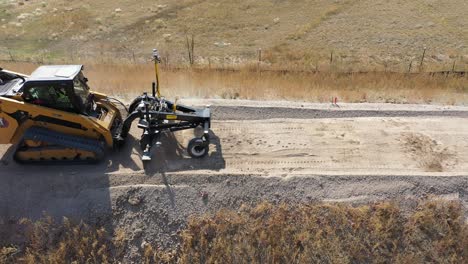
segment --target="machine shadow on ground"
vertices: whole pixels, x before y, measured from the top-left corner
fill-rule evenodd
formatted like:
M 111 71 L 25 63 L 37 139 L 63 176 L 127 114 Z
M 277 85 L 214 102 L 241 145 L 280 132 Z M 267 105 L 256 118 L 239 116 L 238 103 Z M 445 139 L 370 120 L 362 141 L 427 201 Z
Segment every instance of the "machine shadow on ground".
M 11 157 L 15 147 L 11 147 L 4 153 L 0 153 L 1 158 L 0 167 L 0 204 L 0 235 L 2 243 L 15 243 L 16 235 L 21 228 L 19 221 L 23 218 L 37 220 L 49 215 L 59 222 L 65 217 L 77 222 L 83 221 L 92 225 L 107 227 L 108 232 L 113 232 L 112 219 L 113 215 L 112 206 L 110 174 L 125 168 L 135 171 L 141 171 L 142 165 L 140 160 L 141 152 L 139 148 L 139 140 L 130 134 L 123 148 L 108 154 L 106 160 L 97 164 L 84 164 L 56 163 L 30 164 L 24 165 L 15 163 Z M 213 170 L 217 171 L 225 168 L 225 161 L 223 157 L 220 139 L 214 133 L 210 131 L 210 153 L 202 159 L 193 159 L 187 153 L 186 146 L 179 142 L 174 133 L 166 133 L 161 136 L 162 145 L 154 150 L 152 161 L 146 164 L 144 168 L 146 175 L 161 174 L 168 190 L 172 202 L 175 198 L 173 192 L 167 183 L 166 172 L 198 170 Z
M 129 134 L 125 141 L 124 145 L 117 149 L 116 149 L 109 153 L 107 159 L 99 165 L 104 166 L 105 172 L 113 172 L 121 170 L 123 168 L 129 169 L 133 171 L 138 171 L 142 169 L 142 165 L 137 162 L 139 158 L 136 161 L 134 157 L 141 155 L 139 148 L 139 139 L 135 138 L 132 134 Z
M 39 165 L 27 164 L 18 164 L 12 160 L 12 151 L 15 149 L 11 148 L 4 153 L 0 153 L 1 160 L 0 167 L 0 212 L 0 243 L 16 243 L 22 230 L 21 219 L 26 218 L 34 221 L 49 216 L 57 222 L 61 222 L 64 217 L 78 223 L 82 221 L 91 225 L 104 226 L 109 232 L 113 233 L 112 220 L 112 210 L 109 177 L 106 173 L 106 166 L 101 164 L 93 165 L 87 165 L 57 164 L 47 163 Z
M 226 164 L 225 160 L 223 156 L 220 138 L 211 131 L 210 132 L 210 152 L 204 157 L 199 159 L 190 157 L 187 152 L 186 146 L 181 144 L 180 142 L 173 133 L 165 133 L 161 135 L 161 145 L 154 150 L 151 161 L 144 163 L 144 170 L 147 175 L 151 175 L 159 173 L 163 173 L 180 171 L 203 170 L 211 170 L 218 171 L 225 168 Z

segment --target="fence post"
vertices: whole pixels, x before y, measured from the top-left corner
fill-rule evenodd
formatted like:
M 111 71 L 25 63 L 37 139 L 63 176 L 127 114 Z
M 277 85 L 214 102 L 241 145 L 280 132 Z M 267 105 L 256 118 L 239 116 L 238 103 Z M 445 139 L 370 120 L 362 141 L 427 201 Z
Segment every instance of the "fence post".
M 420 73 L 422 71 L 423 65 L 424 60 L 426 51 L 426 47 L 424 47 L 424 48 L 420 64 L 419 69 Z
M 45 53 L 42 49 L 41 54 L 41 59 L 40 63 L 43 64 L 44 64 L 44 61 Z
M 169 64 L 169 55 L 170 57 L 169 53 L 166 53 L 166 56 L 162 57 L 165 58 L 163 60 L 166 68 L 168 68 Z
M 412 62 L 414 61 L 410 61 L 409 68 L 408 69 L 408 73 L 411 73 L 412 66 Z
M 262 50 L 260 47 L 258 50 L 258 57 L 257 70 L 260 71 L 261 64 L 262 60 Z
M 194 63 L 194 47 L 195 45 L 194 36 L 192 33 L 191 38 L 191 40 L 190 41 L 188 35 L 186 35 L 186 46 L 188 54 L 189 61 L 190 65 L 193 65 Z
M 69 53 L 69 59 L 72 60 L 68 63 L 74 63 L 75 61 L 74 51 L 74 47 L 73 44 L 70 48 Z
M 186 35 L 186 46 L 188 54 L 189 63 L 190 65 L 194 64 L 192 62 L 192 54 L 191 43 L 190 43 L 188 35 Z
M 191 38 L 191 49 L 192 63 L 190 64 L 194 64 L 194 48 L 195 44 L 194 40 L 194 36 L 192 33 Z
M 15 60 L 10 49 L 8 49 L 8 52 L 10 57 L 10 61 L 15 62 Z

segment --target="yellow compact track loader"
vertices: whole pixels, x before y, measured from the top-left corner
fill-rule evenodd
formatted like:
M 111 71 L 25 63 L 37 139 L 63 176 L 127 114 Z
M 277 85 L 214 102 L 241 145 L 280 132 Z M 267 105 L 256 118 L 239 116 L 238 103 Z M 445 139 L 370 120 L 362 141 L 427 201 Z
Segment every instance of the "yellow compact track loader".
M 0 144 L 12 144 L 16 146 L 14 160 L 21 162 L 50 161 L 54 160 L 83 161 L 98 161 L 104 157 L 106 148 L 114 146 L 114 136 L 122 122 L 122 116 L 115 103 L 105 95 L 90 91 L 87 81 L 82 72 L 83 65 L 55 65 L 38 67 L 30 76 L 0 69 Z
M 153 55 L 157 83 L 153 83 L 151 95 L 146 93 L 134 99 L 128 108 L 118 100 L 90 90 L 87 84 L 88 80 L 83 76 L 83 65 L 56 65 L 39 67 L 30 76 L 0 69 L 0 144 L 11 144 L 15 147 L 13 159 L 22 163 L 49 161 L 99 161 L 104 157 L 107 149 L 122 145 L 129 133 L 132 123 L 138 119 L 138 128 L 143 129 L 140 144 L 143 162 L 151 161 L 153 146 L 160 146 L 161 134 L 199 127 L 203 128 L 203 134 L 191 140 L 188 145 L 187 152 L 192 158 L 201 158 L 207 155 L 209 146 L 209 131 L 211 124 L 211 113 L 209 108 L 197 109 L 177 104 L 166 99 L 160 95 L 158 70 L 159 54 L 155 48 Z M 125 111 L 119 111 L 123 107 Z

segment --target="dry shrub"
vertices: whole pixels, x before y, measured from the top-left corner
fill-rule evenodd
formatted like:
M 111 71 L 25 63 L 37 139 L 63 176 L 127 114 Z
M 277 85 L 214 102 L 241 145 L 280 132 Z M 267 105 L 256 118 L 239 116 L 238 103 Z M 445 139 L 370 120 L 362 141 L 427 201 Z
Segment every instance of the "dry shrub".
M 141 246 L 139 263 L 463 263 L 468 253 L 468 225 L 464 220 L 462 207 L 459 202 L 434 200 L 429 200 L 420 203 L 416 208 L 402 211 L 396 203 L 382 202 L 355 207 L 344 204 L 314 204 L 276 205 L 265 202 L 254 207 L 242 206 L 238 211 L 222 210 L 213 215 L 198 216 L 190 218 L 185 229 L 180 236 L 180 244 L 176 249 L 161 250 L 148 242 Z M 67 218 L 60 224 L 53 221 L 49 216 L 37 222 L 23 221 L 25 244 L 20 246 L 5 245 L 5 241 L 0 241 L 0 263 L 112 263 L 125 261 L 126 242 L 124 232 L 115 232 L 113 239 L 101 228 L 94 228 L 82 223 L 73 225 Z
M 432 201 L 421 204 L 411 216 L 406 217 L 394 203 L 381 203 L 354 208 L 346 205 L 321 204 L 315 205 L 284 205 L 276 206 L 266 203 L 237 212 L 223 211 L 211 217 L 192 218 L 189 222 L 187 230 L 182 235 L 183 242 L 179 258 L 184 263 L 355 263 L 462 263 L 466 254 L 468 230 L 463 220 L 460 204 L 453 202 L 441 202 Z
M 397 258 L 404 263 L 462 263 L 468 256 L 468 224 L 463 224 L 464 218 L 461 212 L 461 204 L 453 202 L 443 203 L 435 201 L 430 201 L 418 207 L 418 209 L 408 220 L 403 238 L 406 251 Z
M 48 216 L 35 222 L 23 219 L 17 223 L 22 233 L 17 235 L 23 239 L 23 245 L 17 246 L 9 246 L 5 247 L 0 250 L 0 263 L 105 263 L 112 263 L 118 256 L 120 243 L 115 243 L 110 235 L 109 236 L 104 228 L 98 228 L 82 223 L 77 224 L 73 223 L 68 219 L 64 217 L 62 223 L 58 223 Z M 0 241 L 2 245 L 6 241 Z

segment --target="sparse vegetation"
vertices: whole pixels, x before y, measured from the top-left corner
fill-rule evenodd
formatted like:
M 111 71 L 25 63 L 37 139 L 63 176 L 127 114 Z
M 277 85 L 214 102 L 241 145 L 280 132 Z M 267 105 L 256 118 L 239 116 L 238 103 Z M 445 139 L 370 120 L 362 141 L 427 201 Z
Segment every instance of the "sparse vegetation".
M 188 97 L 269 100 L 279 99 L 321 102 L 331 102 L 331 97 L 338 97 L 338 102 L 370 102 L 405 103 L 464 104 L 468 102 L 467 85 L 466 77 L 438 75 L 432 76 L 425 74 L 411 74 L 384 72 L 357 73 L 351 74 L 335 72 L 307 72 L 294 67 L 289 70 L 284 70 L 269 68 L 260 71 L 254 66 L 248 66 L 237 68 L 213 68 L 200 66 L 192 68 L 173 68 L 169 66 L 162 68 L 162 91 L 164 96 L 171 98 L 177 96 Z M 98 63 L 92 62 L 85 65 L 85 71 L 90 81 L 90 85 L 95 90 L 128 99 L 133 98 L 145 90 L 149 91 L 154 77 L 154 71 L 152 64 L 108 63 Z M 2 67 L 20 72 L 31 73 L 38 65 L 30 63 L 4 63 Z
M 426 200 L 406 213 L 395 203 L 383 202 L 355 207 L 341 204 L 329 204 L 275 205 L 268 203 L 263 203 L 254 207 L 242 206 L 237 212 L 224 210 L 213 215 L 197 216 L 190 219 L 185 230 L 180 235 L 180 247 L 171 249 L 160 249 L 157 244 L 142 243 L 139 253 L 139 262 L 152 263 L 347 263 L 460 263 L 467 257 L 468 239 L 468 226 L 463 219 L 461 205 L 457 202 Z M 23 243 L 12 245 L 3 237 L 1 242 L 0 263 L 111 263 L 121 261 L 125 247 L 125 234 L 118 231 L 112 237 L 101 228 L 93 228 L 83 223 L 73 224 L 67 218 L 60 223 L 54 222 L 49 216 L 37 222 L 22 220 L 18 223 L 18 230 L 22 231 L 15 236 L 22 239 Z
M 93 227 L 83 223 L 76 224 L 65 217 L 61 223 L 56 222 L 51 217 L 47 216 L 42 219 L 35 222 L 25 219 L 18 220 L 17 226 L 19 233 L 14 234 L 13 237 L 22 241 L 22 246 L 8 244 L 7 238 L 2 238 L 1 244 L 3 247 L 0 251 L 0 263 L 70 263 L 74 261 L 79 261 L 76 263 L 112 263 L 119 257 L 124 245 L 120 242 L 122 242 L 118 231 L 112 239 L 103 227 Z
M 348 0 L 338 1 L 316 0 L 246 0 L 240 1 L 218 0 L 181 0 L 177 1 L 157 0 L 141 0 L 136 4 L 130 0 L 73 2 L 61 0 L 50 0 L 44 5 L 44 1 L 21 1 L 21 6 L 15 1 L 0 1 L 0 18 L 2 22 L 2 37 L 0 41 L 0 59 L 10 58 L 8 50 L 16 57 L 35 58 L 80 57 L 93 58 L 106 56 L 111 58 L 127 56 L 121 49 L 123 45 L 133 50 L 128 56 L 143 60 L 155 47 L 167 53 L 174 64 L 190 63 L 185 52 L 186 35 L 194 35 L 196 39 L 196 63 L 205 63 L 209 60 L 229 64 L 255 60 L 258 48 L 273 56 L 265 56 L 264 63 L 279 66 L 290 63 L 304 67 L 322 67 L 327 63 L 331 51 L 335 51 L 334 67 L 342 67 L 384 66 L 390 69 L 398 67 L 407 69 L 411 61 L 418 62 L 423 49 L 427 47 L 426 63 L 437 63 L 445 70 L 450 70 L 455 60 L 457 70 L 467 70 L 465 21 L 466 7 L 463 0 L 455 0 L 438 5 L 420 0 L 397 3 L 383 0 L 368 0 L 362 1 Z M 71 48 L 77 55 L 70 55 Z
M 289 35 L 288 38 L 294 40 L 299 40 L 308 33 L 314 28 L 320 25 L 324 21 L 330 17 L 334 15 L 338 14 L 345 8 L 351 5 L 353 1 L 345 1 L 341 2 L 336 2 L 328 6 L 321 8 L 319 12 L 323 12 L 316 15 L 311 16 L 311 21 L 310 21 L 303 25 L 295 32 Z

